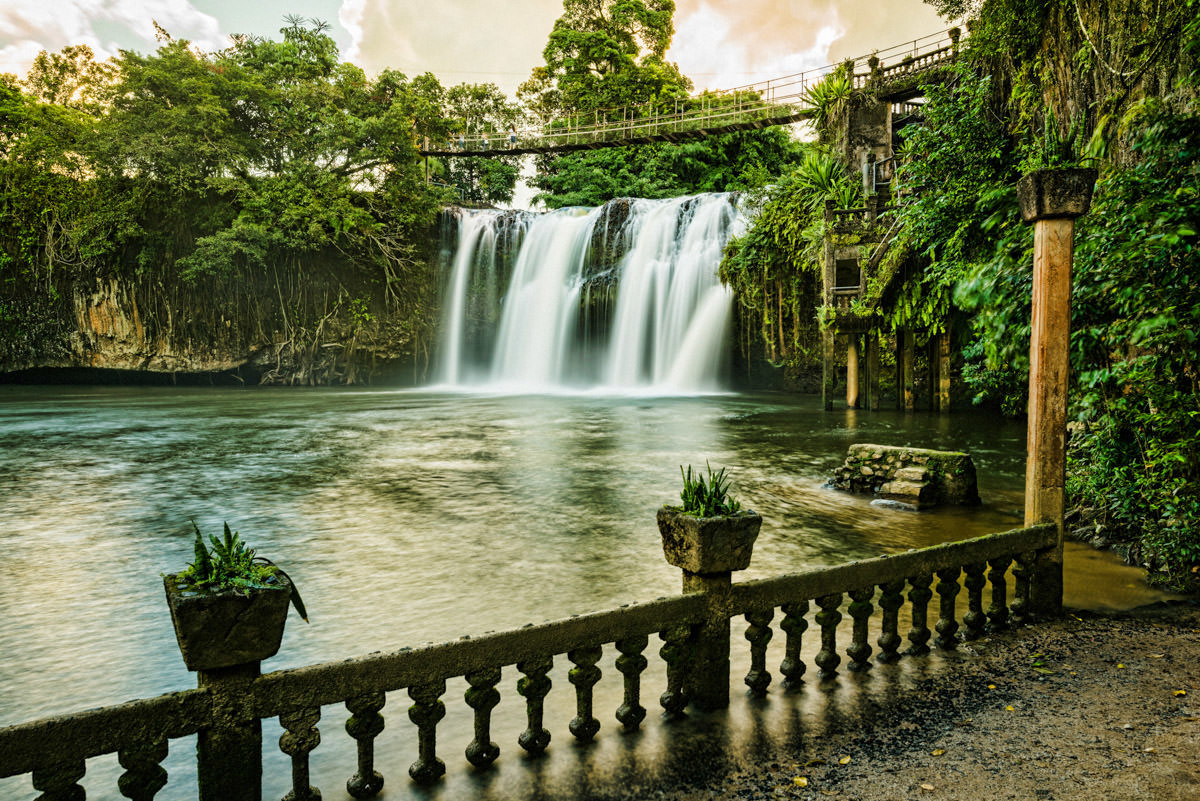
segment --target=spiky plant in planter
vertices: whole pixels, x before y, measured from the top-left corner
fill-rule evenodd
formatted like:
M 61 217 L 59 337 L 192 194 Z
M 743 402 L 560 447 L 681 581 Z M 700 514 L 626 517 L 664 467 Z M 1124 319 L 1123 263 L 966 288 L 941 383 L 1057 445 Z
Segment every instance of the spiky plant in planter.
M 180 649 L 189 670 L 208 670 L 259 661 L 275 654 L 280 645 L 289 602 L 307 623 L 307 614 L 301 597 L 287 574 L 267 558 L 260 557 L 225 523 L 223 540 L 210 536 L 211 546 L 206 544 L 195 522 L 194 561 L 182 572 L 164 576 L 164 585 Z
M 685 513 L 698 517 L 728 516 L 737 513 L 740 509 L 740 504 L 728 496 L 729 480 L 726 476 L 726 469 L 722 468 L 714 474 L 710 465 L 706 460 L 707 478 L 697 471 L 693 477 L 693 468 L 688 464 L 685 473 L 684 466 L 680 466 L 683 483 L 681 494 L 682 505 L 680 509 Z
M 724 467 L 715 473 L 706 461 L 707 475 L 680 466 L 683 483 L 680 506 L 665 505 L 658 510 L 657 520 L 662 538 L 664 553 L 668 562 L 691 573 L 703 574 L 724 573 L 744 569 L 749 566 L 753 545 L 761 526 L 761 516 L 750 510 L 742 510 L 739 503 L 728 495 L 729 481 Z

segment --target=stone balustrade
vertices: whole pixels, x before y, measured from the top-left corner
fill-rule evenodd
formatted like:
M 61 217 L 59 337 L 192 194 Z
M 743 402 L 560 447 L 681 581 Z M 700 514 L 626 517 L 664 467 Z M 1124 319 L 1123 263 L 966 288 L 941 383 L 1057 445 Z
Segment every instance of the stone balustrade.
M 807 671 L 800 640 L 811 627 L 822 645 L 814 660 L 818 679 L 833 680 L 842 662 L 838 639 L 843 606 L 852 623 L 845 668 L 855 672 L 938 649 L 953 649 L 959 641 L 1028 621 L 1047 591 L 1060 591 L 1062 586 L 1039 581 L 1039 568 L 1058 540 L 1054 525 L 1039 526 L 757 581 L 706 585 L 684 575 L 688 594 L 451 642 L 258 675 L 258 663 L 200 674 L 200 688 L 0 729 L 0 777 L 29 774 L 41 801 L 76 801 L 86 796 L 80 784 L 89 758 L 116 752 L 125 771 L 117 786 L 123 798 L 150 800 L 168 781 L 162 766 L 170 740 L 199 733 L 198 766 L 200 801 L 260 799 L 262 749 L 253 736 L 263 719 L 278 718 L 284 731 L 278 746 L 292 761 L 292 789 L 287 798 L 299 801 L 321 797 L 310 784 L 309 758 L 327 734 L 319 729 L 323 707 L 344 704 L 351 714 L 344 728 L 357 745 L 357 765 L 347 767 L 347 791 L 355 798 L 373 798 L 384 787 L 373 744 L 385 727 L 382 713 L 390 693 L 405 691 L 411 702 L 406 715 L 417 730 L 417 752 L 408 772 L 413 782 L 434 783 L 447 771 L 448 752 L 436 728 L 445 713 L 447 679 L 465 678 L 468 687 L 462 701 L 474 714 L 474 739 L 456 745 L 475 769 L 488 769 L 504 750 L 493 741 L 490 719 L 507 675 L 525 701 L 527 726 L 515 739 L 520 748 L 534 756 L 546 750 L 555 734 L 543 725 L 543 704 L 552 687 L 548 674 L 557 659 L 566 658 L 578 712 L 567 730 L 577 742 L 590 742 L 605 725 L 593 704 L 593 688 L 604 678 L 598 665 L 606 648 L 615 647 L 624 700 L 612 714 L 623 732 L 637 731 L 646 716 L 640 681 L 655 655 L 666 676 L 666 689 L 657 700 L 668 719 L 684 714 L 694 691 L 727 703 L 729 678 L 718 689 L 697 672 L 698 654 L 725 654 L 727 674 L 730 618 L 745 617 L 751 668 L 743 681 L 753 695 L 766 693 L 773 679 L 766 658 L 777 610 L 786 647 L 778 669 L 785 687 L 800 686 Z M 965 588 L 968 612 L 956 619 L 956 597 Z M 868 624 L 878 609 L 880 636 L 871 644 Z M 907 599 L 909 609 L 905 651 L 900 616 Z M 933 627 L 928 610 L 936 595 Z

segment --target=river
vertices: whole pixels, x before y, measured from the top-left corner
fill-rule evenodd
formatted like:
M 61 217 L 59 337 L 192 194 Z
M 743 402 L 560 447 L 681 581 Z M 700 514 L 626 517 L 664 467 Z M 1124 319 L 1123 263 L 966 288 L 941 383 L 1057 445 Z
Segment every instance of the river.
M 680 464 L 728 466 L 738 498 L 765 518 L 748 579 L 1014 528 L 1021 520 L 1024 425 L 990 416 L 820 410 L 815 399 L 775 395 L 672 397 L 575 395 L 539 396 L 325 389 L 4 388 L 0 392 L 0 725 L 195 686 L 176 651 L 159 575 L 182 568 L 191 558 L 193 519 L 207 533 L 227 522 L 263 554 L 284 565 L 303 591 L 312 623 L 291 617 L 280 654 L 263 667 L 277 669 L 521 625 L 678 592 L 679 576 L 663 559 L 653 516 L 658 505 L 677 499 Z M 977 461 L 982 507 L 906 514 L 822 486 L 851 443 L 864 441 L 970 451 Z M 1074 548 L 1068 556 L 1068 603 L 1085 606 L 1131 605 L 1156 598 L 1116 560 Z M 174 747 L 167 763 L 174 780 L 160 798 L 173 798 L 191 769 L 186 747 Z M 348 738 L 335 732 L 319 753 L 348 749 Z M 4 780 L 1 797 L 19 785 Z

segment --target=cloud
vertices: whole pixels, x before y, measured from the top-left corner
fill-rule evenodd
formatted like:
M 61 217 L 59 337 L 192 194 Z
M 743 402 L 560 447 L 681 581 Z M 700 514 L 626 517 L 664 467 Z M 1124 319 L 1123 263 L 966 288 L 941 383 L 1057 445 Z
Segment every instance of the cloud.
M 121 49 L 153 50 L 156 45 L 153 26 L 154 19 L 175 37 L 187 39 L 203 49 L 218 49 L 226 45 L 218 19 L 199 10 L 188 0 L 48 0 L 6 0 L 0 10 L 0 71 L 23 74 L 40 50 L 56 51 L 68 45 L 85 44 L 93 48 L 99 60 L 114 56 Z
M 733 4 L 703 2 L 680 15 L 672 47 L 666 57 L 678 64 L 682 72 L 692 78 L 696 89 L 726 89 L 799 72 L 827 64 L 829 46 L 844 33 L 836 12 L 820 17 L 804 17 L 803 34 L 782 38 L 769 35 L 738 15 L 753 6 L 755 2 L 745 2 L 733 8 Z
M 406 0 L 343 0 L 339 21 L 350 32 L 353 42 L 347 53 L 357 55 L 357 62 L 371 74 L 390 67 L 411 76 L 428 71 L 436 74 L 444 85 L 494 82 L 511 95 L 528 76 L 532 68 L 542 63 L 541 55 L 554 22 L 562 10 L 561 0 L 446 0 L 417 3 Z
M 684 0 L 677 0 L 676 35 L 668 57 L 693 79 L 698 88 L 725 88 L 791 74 L 882 49 L 946 28 L 931 7 L 917 0 Z

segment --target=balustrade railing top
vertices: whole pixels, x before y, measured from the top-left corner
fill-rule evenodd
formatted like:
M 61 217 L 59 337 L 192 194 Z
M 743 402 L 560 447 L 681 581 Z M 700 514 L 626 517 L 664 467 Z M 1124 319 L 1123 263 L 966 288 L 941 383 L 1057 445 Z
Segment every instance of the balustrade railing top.
M 812 600 L 817 604 L 821 648 L 814 659 L 822 679 L 833 678 L 841 661 L 836 645 L 844 595 L 852 624 L 848 669 L 857 672 L 871 667 L 868 625 L 876 602 L 881 611 L 878 662 L 887 664 L 901 658 L 898 622 L 906 588 L 911 611 L 908 656 L 928 653 L 930 639 L 940 650 L 1032 618 L 1033 613 L 1062 600 L 1040 597 L 1062 586 L 1039 581 L 1039 567 L 1057 545 L 1056 526 L 1041 525 L 954 543 L 751 582 L 711 584 L 683 578 L 688 594 L 446 643 L 257 675 L 257 664 L 200 673 L 201 688 L 0 729 L 0 777 L 29 774 L 43 801 L 83 800 L 82 780 L 89 757 L 116 752 L 125 771 L 118 786 L 126 798 L 152 799 L 168 780 L 161 766 L 170 740 L 199 733 L 200 801 L 258 801 L 261 783 L 261 741 L 243 737 L 263 719 L 277 716 L 284 730 L 279 747 L 292 759 L 292 799 L 320 797 L 309 785 L 309 756 L 322 740 L 318 727 L 322 706 L 344 703 L 352 715 L 344 728 L 357 743 L 358 765 L 346 788 L 356 798 L 374 797 L 384 784 L 375 767 L 374 739 L 384 730 L 381 712 L 391 691 L 406 690 L 412 702 L 407 715 L 417 728 L 418 754 L 408 773 L 416 782 L 435 782 L 447 769 L 438 754 L 437 723 L 445 713 L 446 680 L 463 676 L 469 685 L 463 702 L 474 711 L 474 738 L 464 751 L 468 763 L 486 769 L 501 753 L 491 738 L 491 710 L 498 704 L 502 669 L 513 665 L 521 675 L 516 691 L 526 699 L 527 728 L 516 738 L 521 749 L 538 755 L 550 744 L 551 733 L 543 724 L 543 703 L 551 688 L 549 673 L 557 656 L 567 655 L 578 713 L 567 728 L 577 741 L 589 742 L 602 726 L 593 711 L 593 689 L 602 677 L 598 664 L 607 645 L 615 645 L 624 698 L 614 717 L 625 732 L 638 730 L 647 713 L 640 696 L 651 634 L 659 638 L 667 688 L 658 701 L 669 718 L 681 715 L 691 700 L 701 705 L 704 692 L 728 699 L 728 686 L 712 688 L 712 675 L 700 676 L 698 654 L 723 653 L 728 674 L 729 618 L 746 617 L 751 669 L 743 680 L 753 694 L 765 694 L 772 680 L 765 661 L 775 609 L 781 608 L 786 655 L 779 667 L 785 686 L 797 686 L 806 670 L 800 646 Z M 959 623 L 954 602 L 962 587 L 967 591 L 967 612 Z M 926 615 L 936 591 L 937 623 L 931 632 Z M 215 773 L 223 780 L 218 791 L 205 778 Z M 991 582 L 990 605 L 984 609 L 984 587 Z M 221 754 L 222 745 L 239 749 L 237 753 Z

